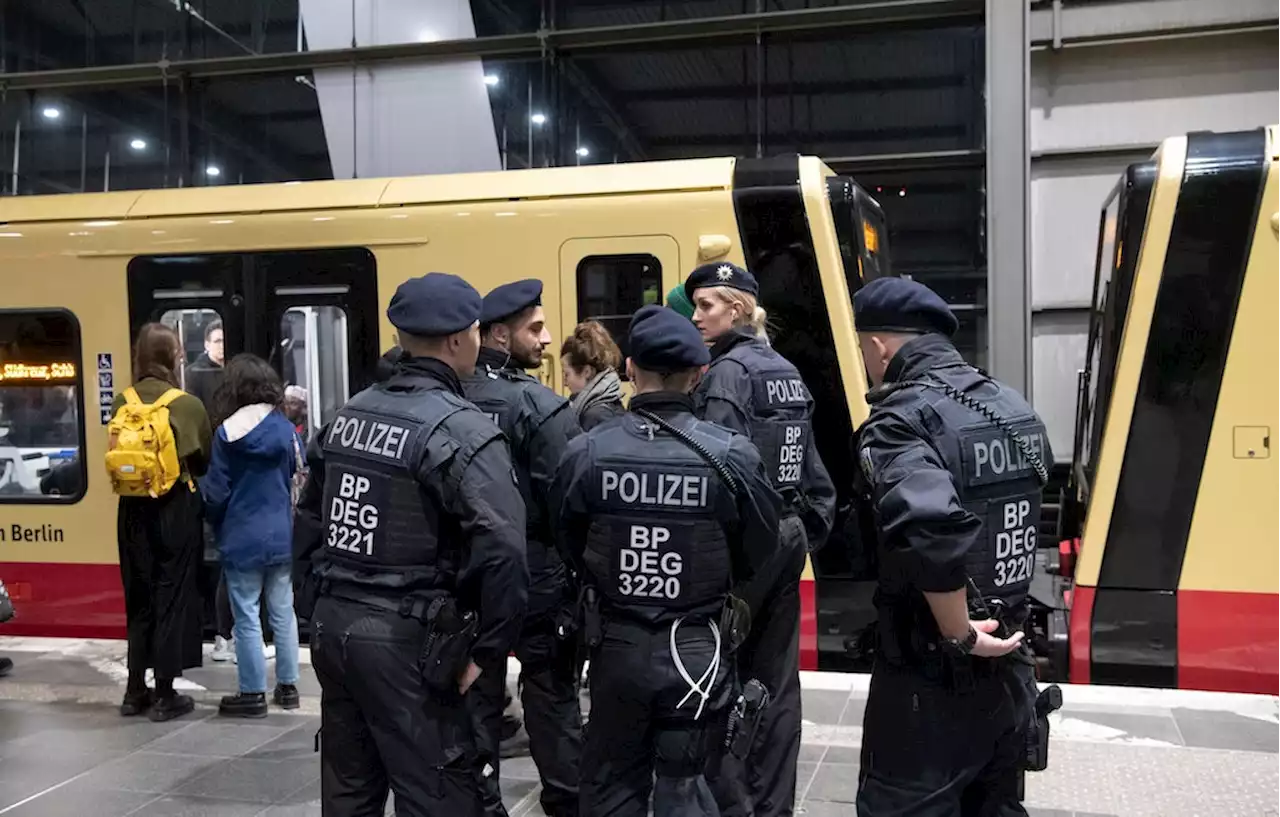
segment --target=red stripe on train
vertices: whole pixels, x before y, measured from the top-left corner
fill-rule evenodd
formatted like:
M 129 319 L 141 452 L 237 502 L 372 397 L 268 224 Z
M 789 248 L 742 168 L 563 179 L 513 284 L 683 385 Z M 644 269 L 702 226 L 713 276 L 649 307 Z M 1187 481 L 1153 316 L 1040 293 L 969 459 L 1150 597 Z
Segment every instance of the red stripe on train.
M 818 649 L 816 603 L 816 582 L 812 579 L 802 579 L 799 586 L 801 611 L 800 632 L 800 669 L 815 671 L 819 669 L 818 660 Z
M 1181 688 L 1280 695 L 1280 623 L 1277 618 L 1277 594 L 1180 590 L 1177 595 L 1178 637 L 1178 684 Z
M 12 621 L 0 627 L 1 635 L 116 639 L 125 637 L 125 617 L 120 568 L 117 564 L 0 563 L 0 577 L 12 596 L 16 615 Z

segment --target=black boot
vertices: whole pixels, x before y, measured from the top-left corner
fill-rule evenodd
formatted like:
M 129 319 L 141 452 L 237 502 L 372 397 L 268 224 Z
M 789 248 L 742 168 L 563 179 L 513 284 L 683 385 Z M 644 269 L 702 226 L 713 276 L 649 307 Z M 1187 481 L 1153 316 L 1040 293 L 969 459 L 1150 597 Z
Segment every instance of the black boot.
M 7 657 L 0 657 L 0 677 L 7 676 L 12 670 L 14 665 L 12 660 Z
M 124 717 L 131 717 L 141 715 L 152 707 L 152 698 L 150 690 L 144 687 L 141 691 L 127 691 L 120 706 L 120 714 Z
M 190 713 L 194 710 L 194 701 L 190 696 L 174 693 L 167 695 L 154 697 L 151 704 L 149 716 L 153 722 L 162 722 L 174 719 Z
M 219 707 L 219 715 L 226 717 L 249 718 L 266 718 L 268 711 L 265 693 L 246 693 L 242 692 L 235 695 L 229 695 L 222 698 Z
M 300 696 L 297 687 L 292 684 L 277 684 L 273 694 L 273 702 L 278 706 L 286 710 L 298 709 L 300 706 Z

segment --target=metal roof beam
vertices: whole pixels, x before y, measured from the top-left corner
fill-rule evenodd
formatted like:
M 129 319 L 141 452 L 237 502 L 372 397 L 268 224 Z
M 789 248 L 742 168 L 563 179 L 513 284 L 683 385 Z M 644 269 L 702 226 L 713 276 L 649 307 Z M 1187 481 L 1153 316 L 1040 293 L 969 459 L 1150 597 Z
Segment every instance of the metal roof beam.
M 970 81 L 966 75 L 949 73 L 929 76 L 907 77 L 859 78 L 840 80 L 789 83 L 783 82 L 764 84 L 763 96 L 795 96 L 850 93 L 872 93 L 917 90 L 933 90 L 963 87 Z M 720 99 L 742 99 L 744 86 L 740 83 L 731 85 L 699 86 L 671 88 L 654 88 L 618 91 L 615 95 L 623 103 L 659 101 L 705 100 Z
M 514 60 L 537 60 L 549 49 L 574 55 L 613 54 L 626 50 L 644 50 L 662 44 L 684 47 L 711 44 L 750 43 L 760 34 L 857 28 L 860 32 L 902 27 L 936 28 L 963 22 L 981 22 L 983 11 L 982 0 L 895 0 L 887 2 L 787 11 L 774 11 L 643 24 L 559 30 L 543 29 L 536 32 L 423 43 L 419 42 L 350 48 L 147 63 L 7 74 L 0 77 L 0 88 L 11 90 L 100 87 L 152 84 L 178 76 L 206 78 L 282 73 L 301 73 L 318 69 L 405 60 L 428 61 L 475 57 Z
M 1232 0 L 1228 2 L 1210 2 L 1206 0 L 1118 0 L 1111 2 L 1071 3 L 1041 0 L 1033 4 L 1029 25 L 1031 50 L 1053 49 L 1196 37 L 1261 30 L 1274 30 L 1280 27 L 1280 18 L 1275 0 Z

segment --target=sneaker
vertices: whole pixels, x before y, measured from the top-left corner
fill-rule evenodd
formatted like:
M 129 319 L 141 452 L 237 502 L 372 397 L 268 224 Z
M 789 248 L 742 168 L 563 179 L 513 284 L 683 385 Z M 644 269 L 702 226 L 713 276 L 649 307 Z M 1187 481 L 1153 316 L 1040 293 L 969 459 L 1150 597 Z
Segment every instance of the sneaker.
M 222 636 L 216 636 L 213 650 L 210 657 L 213 661 L 221 663 L 235 660 L 234 643 L 234 639 L 223 638 Z
M 226 717 L 249 718 L 265 718 L 268 713 L 265 693 L 241 693 L 225 696 L 221 700 L 219 707 L 219 715 Z
M 278 706 L 287 710 L 298 709 L 300 706 L 300 696 L 296 685 L 280 683 L 276 687 L 273 694 L 273 702 Z
M 191 713 L 194 709 L 194 701 L 189 695 L 175 694 L 165 697 L 153 698 L 150 709 L 149 718 L 154 722 L 164 722 Z
M 263 649 L 264 658 L 268 661 L 274 659 L 276 652 L 275 646 L 264 642 Z

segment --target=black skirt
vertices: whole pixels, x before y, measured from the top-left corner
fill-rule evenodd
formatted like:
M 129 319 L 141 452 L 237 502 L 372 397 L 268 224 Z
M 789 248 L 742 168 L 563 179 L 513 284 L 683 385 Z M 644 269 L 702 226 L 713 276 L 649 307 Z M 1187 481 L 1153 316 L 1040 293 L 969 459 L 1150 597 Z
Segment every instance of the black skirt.
M 129 669 L 134 676 L 151 667 L 158 678 L 175 678 L 185 670 L 202 665 L 201 595 L 199 587 L 199 570 L 204 550 L 202 521 L 203 505 L 200 495 L 178 482 L 168 494 L 157 499 L 121 497 L 118 509 L 118 547 L 126 610 Z

